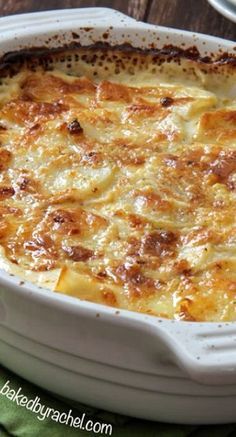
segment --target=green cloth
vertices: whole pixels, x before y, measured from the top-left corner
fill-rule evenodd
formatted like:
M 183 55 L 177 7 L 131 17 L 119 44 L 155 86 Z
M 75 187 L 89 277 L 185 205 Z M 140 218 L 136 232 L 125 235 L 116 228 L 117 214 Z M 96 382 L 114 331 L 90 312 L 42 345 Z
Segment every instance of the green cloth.
M 67 400 L 59 398 L 20 378 L 8 370 L 0 366 L 0 391 L 5 384 L 9 380 L 9 385 L 16 393 L 21 386 L 22 390 L 20 394 L 24 394 L 29 399 L 33 399 L 38 396 L 42 405 L 53 408 L 61 412 L 67 412 L 71 409 L 74 417 L 86 414 L 86 420 L 90 419 L 94 422 L 111 423 L 113 428 L 112 437 L 119 437 L 183 437 L 189 436 L 194 437 L 236 437 L 236 425 L 208 426 L 203 426 L 199 427 L 195 426 L 173 425 L 168 424 L 151 422 L 129 418 L 124 416 L 103 411 Z M 105 435 L 104 434 L 85 431 L 58 423 L 49 418 L 42 421 L 38 419 L 36 414 L 22 406 L 19 406 L 4 395 L 0 393 L 0 437 L 7 437 L 11 436 L 24 437 L 56 437 L 77 436 L 77 437 Z

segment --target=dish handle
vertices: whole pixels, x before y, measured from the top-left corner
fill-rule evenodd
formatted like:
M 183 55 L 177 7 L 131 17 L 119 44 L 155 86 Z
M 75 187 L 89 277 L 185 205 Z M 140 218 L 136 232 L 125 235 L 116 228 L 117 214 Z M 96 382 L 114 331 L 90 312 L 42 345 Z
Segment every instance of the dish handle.
M 163 321 L 158 324 L 152 322 L 152 327 L 155 324 L 155 333 L 158 338 L 158 342 L 164 343 L 170 353 L 172 361 L 181 368 L 194 380 L 203 384 L 214 385 L 236 384 L 236 328 L 235 323 L 224 323 L 220 324 L 212 323 L 205 323 L 201 324 L 197 323 L 173 321 Z

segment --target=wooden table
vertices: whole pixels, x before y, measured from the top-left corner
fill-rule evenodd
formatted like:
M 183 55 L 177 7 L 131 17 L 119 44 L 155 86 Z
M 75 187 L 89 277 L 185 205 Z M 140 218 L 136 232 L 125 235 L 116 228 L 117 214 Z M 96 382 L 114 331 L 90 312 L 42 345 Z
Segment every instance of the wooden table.
M 173 27 L 199 32 L 211 34 L 236 41 L 236 25 L 223 17 L 219 14 L 208 4 L 207 0 L 0 0 L 0 15 L 7 15 L 11 14 L 52 9 L 80 7 L 99 6 L 115 8 L 139 20 L 161 25 Z

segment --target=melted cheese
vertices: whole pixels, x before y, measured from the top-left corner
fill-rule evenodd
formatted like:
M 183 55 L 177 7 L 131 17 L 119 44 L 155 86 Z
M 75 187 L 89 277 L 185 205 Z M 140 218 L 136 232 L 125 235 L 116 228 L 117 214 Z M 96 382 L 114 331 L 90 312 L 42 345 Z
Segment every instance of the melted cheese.
M 50 71 L 24 69 L 12 78 L 1 80 L 0 93 L 0 267 L 23 278 L 57 291 L 91 301 L 168 318 L 203 321 L 236 320 L 236 100 L 225 95 L 221 86 L 214 91 L 206 85 L 206 76 L 199 73 L 198 81 L 186 84 L 185 78 L 175 81 L 137 69 L 136 73 L 106 74 L 79 76 L 86 68 L 82 63 L 77 75 L 67 74 L 57 67 Z

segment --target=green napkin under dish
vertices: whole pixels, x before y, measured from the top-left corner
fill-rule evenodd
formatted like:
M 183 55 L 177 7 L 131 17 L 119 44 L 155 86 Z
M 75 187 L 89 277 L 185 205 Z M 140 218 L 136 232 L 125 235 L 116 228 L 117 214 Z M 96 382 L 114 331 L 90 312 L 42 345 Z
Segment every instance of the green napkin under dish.
M 8 380 L 10 389 L 16 392 L 21 388 L 21 393 L 29 399 L 40 398 L 41 404 L 59 411 L 68 413 L 71 408 L 73 417 L 81 417 L 85 412 L 86 420 L 91 419 L 94 423 L 97 422 L 108 424 L 112 424 L 112 436 L 115 437 L 180 437 L 236 437 L 236 425 L 200 426 L 196 426 L 172 425 L 135 419 L 107 412 L 68 400 L 60 399 L 52 394 L 47 392 L 17 376 L 8 370 L 0 366 L 0 392 Z M 7 437 L 11 436 L 24 437 L 59 437 L 74 436 L 81 437 L 88 436 L 110 435 L 86 431 L 55 422 L 50 417 L 43 420 L 37 419 L 37 414 L 9 399 L 4 394 L 0 394 L 0 437 Z

